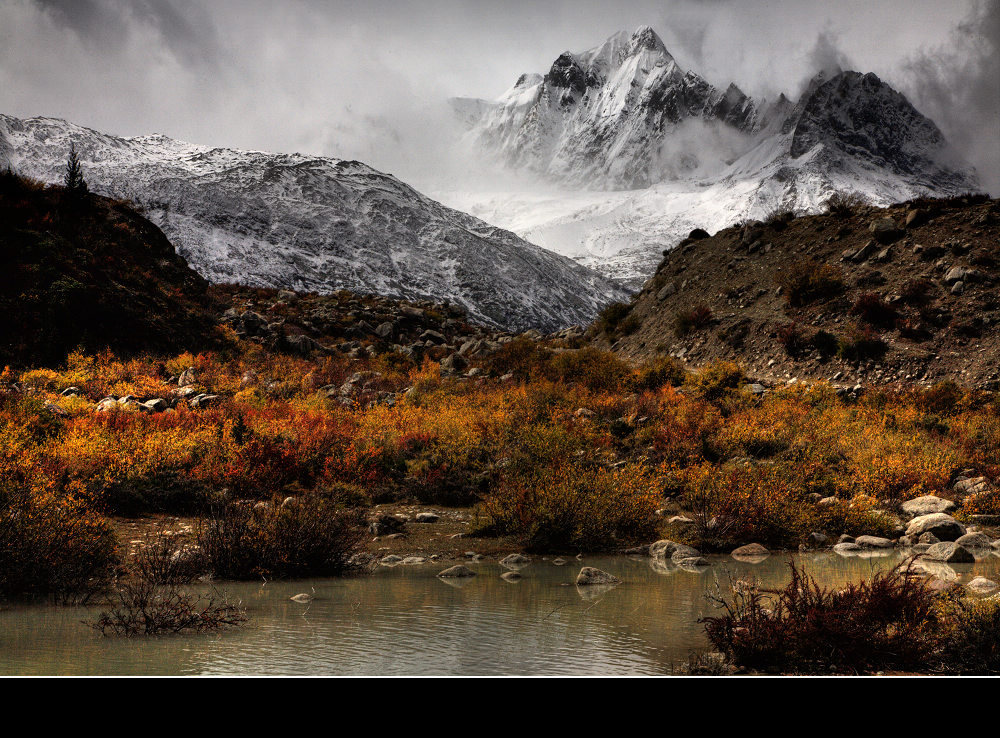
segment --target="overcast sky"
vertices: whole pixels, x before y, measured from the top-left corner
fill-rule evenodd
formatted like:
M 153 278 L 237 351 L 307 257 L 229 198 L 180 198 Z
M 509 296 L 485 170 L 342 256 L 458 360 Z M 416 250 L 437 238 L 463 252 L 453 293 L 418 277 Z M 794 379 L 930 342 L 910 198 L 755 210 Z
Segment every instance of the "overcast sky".
M 496 97 L 526 71 L 545 72 L 561 51 L 591 48 L 618 30 L 652 24 L 680 64 L 722 87 L 733 81 L 755 96 L 796 93 L 816 69 L 832 63 L 881 76 L 909 96 L 982 170 L 992 189 L 1000 189 L 1000 48 L 1000 0 L 519 0 L 515 1 L 425 0 L 421 2 L 281 0 L 0 0 L 0 112 L 21 116 L 51 115 L 116 134 L 131 135 L 157 132 L 199 143 L 357 158 L 405 177 L 416 177 L 437 162 L 447 118 L 444 100 L 453 95 Z

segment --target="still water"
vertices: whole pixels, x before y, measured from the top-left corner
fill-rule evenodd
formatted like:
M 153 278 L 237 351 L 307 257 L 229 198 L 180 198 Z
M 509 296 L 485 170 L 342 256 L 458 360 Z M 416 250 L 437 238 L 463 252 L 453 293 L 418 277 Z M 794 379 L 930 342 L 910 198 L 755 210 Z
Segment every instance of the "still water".
M 716 612 L 707 595 L 733 577 L 752 575 L 770 587 L 786 583 L 790 554 L 775 554 L 756 564 L 713 556 L 711 568 L 694 572 L 640 558 L 589 558 L 559 566 L 536 557 L 521 572 L 524 578 L 511 584 L 499 577 L 505 569 L 495 562 L 470 565 L 479 575 L 462 581 L 436 578 L 443 565 L 380 567 L 373 576 L 344 579 L 219 585 L 231 598 L 241 600 L 251 620 L 246 627 L 220 634 L 128 639 L 102 638 L 83 622 L 96 616 L 96 609 L 8 603 L 0 609 L 0 674 L 13 675 L 558 675 L 668 675 L 692 653 L 709 649 L 698 618 Z M 841 557 L 831 553 L 794 555 L 823 584 L 831 585 L 859 579 L 900 562 L 903 555 L 893 552 L 877 558 Z M 979 574 L 996 580 L 1000 574 L 1000 558 L 989 554 L 974 564 L 943 567 L 937 574 L 966 581 Z M 624 583 L 611 589 L 579 588 L 572 584 L 582 563 L 620 576 Z M 310 604 L 291 603 L 289 597 L 302 592 L 315 594 Z

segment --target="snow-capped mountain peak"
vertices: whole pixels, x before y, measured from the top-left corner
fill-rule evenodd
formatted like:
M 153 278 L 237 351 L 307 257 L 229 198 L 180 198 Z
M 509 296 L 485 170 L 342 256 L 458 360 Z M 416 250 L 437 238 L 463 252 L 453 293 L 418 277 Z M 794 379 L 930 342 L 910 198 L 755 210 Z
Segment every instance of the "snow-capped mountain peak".
M 815 75 L 795 102 L 782 94 L 772 101 L 750 99 L 735 82 L 718 90 L 692 70 L 682 71 L 650 27 L 642 27 L 632 34 L 619 33 L 584 54 L 563 53 L 544 77 L 535 76 L 496 101 L 477 100 L 465 143 L 505 167 L 533 174 L 561 193 L 439 193 L 448 203 L 515 231 L 534 242 L 637 285 L 653 271 L 663 250 L 672 247 L 696 226 L 715 231 L 747 218 L 761 218 L 776 210 L 815 212 L 835 193 L 850 193 L 878 206 L 922 196 L 949 196 L 978 188 L 974 170 L 955 159 L 936 125 L 918 112 L 904 96 L 874 75 L 830 68 Z M 469 108 L 471 101 L 454 101 L 456 109 Z

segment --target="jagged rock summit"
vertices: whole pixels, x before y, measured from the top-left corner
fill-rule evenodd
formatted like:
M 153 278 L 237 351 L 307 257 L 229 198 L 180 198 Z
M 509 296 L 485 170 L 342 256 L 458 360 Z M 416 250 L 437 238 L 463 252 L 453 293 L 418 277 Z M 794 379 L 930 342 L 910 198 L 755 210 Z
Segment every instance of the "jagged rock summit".
M 522 75 L 515 86 L 495 101 L 459 99 L 452 105 L 469 127 L 462 144 L 509 169 L 530 173 L 558 189 L 558 194 L 529 192 L 440 192 L 446 202 L 516 232 L 529 240 L 638 287 L 654 271 L 661 254 L 698 226 L 713 232 L 747 219 L 761 219 L 778 210 L 816 214 L 834 194 L 851 194 L 870 204 L 884 206 L 921 197 L 954 197 L 980 188 L 974 169 L 956 158 L 936 125 L 913 107 L 904 96 L 875 75 L 835 69 L 816 74 L 795 103 L 784 95 L 770 101 L 752 99 L 735 84 L 719 89 L 691 70 L 682 70 L 653 31 L 644 26 L 631 35 L 620 32 L 589 52 L 561 54 L 546 75 Z
M 138 203 L 194 269 L 211 281 L 329 293 L 341 289 L 415 300 L 431 300 L 461 305 L 473 320 L 510 330 L 553 330 L 590 321 L 603 306 L 628 294 L 621 286 L 562 256 L 541 249 L 511 233 L 435 202 L 397 179 L 356 161 L 189 145 L 161 135 L 126 138 L 108 135 L 53 118 L 18 119 L 0 114 L 0 165 L 46 182 L 60 182 L 70 142 L 74 143 L 92 191 Z

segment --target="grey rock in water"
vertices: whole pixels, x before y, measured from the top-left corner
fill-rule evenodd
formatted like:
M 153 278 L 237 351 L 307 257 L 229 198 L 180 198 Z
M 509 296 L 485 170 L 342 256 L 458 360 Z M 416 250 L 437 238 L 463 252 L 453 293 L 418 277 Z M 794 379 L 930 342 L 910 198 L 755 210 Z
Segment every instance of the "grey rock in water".
M 766 556 L 770 553 L 767 548 L 760 544 L 756 543 L 752 543 L 739 547 L 731 552 L 731 556 L 737 558 Z
M 525 566 L 530 563 L 530 559 L 522 554 L 516 553 L 512 553 L 500 560 L 500 564 L 508 568 L 520 568 Z
M 855 540 L 855 544 L 863 548 L 872 549 L 886 549 L 895 547 L 892 540 L 881 537 L 864 535 L 856 538 Z
M 968 549 L 981 549 L 990 548 L 992 543 L 991 539 L 984 533 L 974 532 L 976 533 L 967 533 L 959 538 L 954 542 Z
M 464 578 L 476 576 L 476 573 L 464 565 L 455 565 L 439 573 L 437 576 L 444 578 Z
M 844 543 L 839 543 L 833 546 L 833 551 L 841 555 L 850 555 L 864 550 L 861 546 L 853 542 L 846 542 Z
M 515 582 L 521 580 L 522 576 L 519 572 L 515 571 L 507 571 L 500 575 L 502 579 L 508 582 Z
M 969 550 L 954 542 L 943 542 L 932 545 L 922 556 L 931 561 L 938 561 L 948 563 L 975 563 L 975 557 Z
M 674 562 L 689 558 L 696 558 L 701 556 L 701 552 L 694 548 L 683 544 L 677 544 L 670 556 Z
M 580 571 L 575 582 L 579 586 L 620 584 L 621 580 L 618 577 L 599 569 L 592 567 L 583 567 Z
M 670 540 L 662 539 L 650 545 L 649 550 L 649 554 L 651 557 L 662 558 L 669 558 L 680 544 Z

